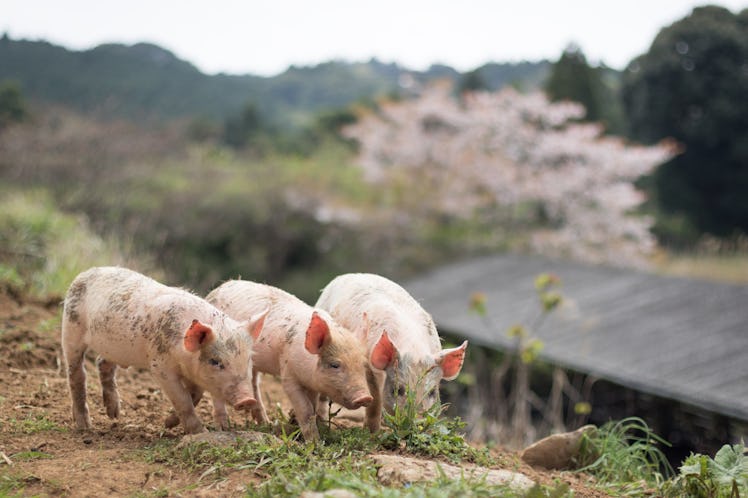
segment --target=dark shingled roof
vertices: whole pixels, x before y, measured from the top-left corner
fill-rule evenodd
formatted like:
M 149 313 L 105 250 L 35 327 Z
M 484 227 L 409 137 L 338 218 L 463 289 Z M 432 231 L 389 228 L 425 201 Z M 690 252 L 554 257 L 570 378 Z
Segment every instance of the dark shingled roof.
M 551 315 L 533 335 L 544 341 L 543 358 L 549 362 L 644 392 L 698 406 L 713 412 L 748 421 L 748 286 L 718 283 L 517 255 L 499 255 L 452 264 L 407 282 L 403 285 L 433 316 L 440 330 L 470 339 L 473 343 L 499 348 L 512 344 L 506 332 L 514 324 L 530 325 L 540 308 L 534 286 L 535 277 L 545 271 L 559 276 L 565 304 Z M 474 291 L 486 294 L 487 318 L 469 310 L 469 298 Z

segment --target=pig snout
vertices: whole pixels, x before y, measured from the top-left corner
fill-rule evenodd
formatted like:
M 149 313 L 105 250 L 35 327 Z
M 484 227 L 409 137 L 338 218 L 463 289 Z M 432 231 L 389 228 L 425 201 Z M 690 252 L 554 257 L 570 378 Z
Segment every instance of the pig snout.
M 239 410 L 249 410 L 257 404 L 257 400 L 251 397 L 247 397 L 234 403 L 234 409 Z
M 371 395 L 365 394 L 367 395 L 362 395 L 357 397 L 351 401 L 351 409 L 355 409 L 368 406 L 372 403 L 373 399 Z

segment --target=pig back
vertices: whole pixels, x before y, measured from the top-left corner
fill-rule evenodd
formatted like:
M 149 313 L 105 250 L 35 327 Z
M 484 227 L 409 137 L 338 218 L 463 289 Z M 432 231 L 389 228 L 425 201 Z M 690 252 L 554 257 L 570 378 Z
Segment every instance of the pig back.
M 363 339 L 363 334 L 370 352 L 385 330 L 399 351 L 409 353 L 416 357 L 427 356 L 437 353 L 442 349 L 433 319 L 407 291 L 393 281 L 379 275 L 363 273 L 354 273 L 338 276 L 326 286 L 315 306 L 327 310 L 342 325 L 353 331 Z
M 180 352 L 183 335 L 194 318 L 214 327 L 216 333 L 221 334 L 225 324 L 225 315 L 202 299 L 182 289 L 169 287 L 131 270 L 114 267 L 102 267 L 89 270 L 78 276 L 71 286 L 65 301 L 65 319 L 73 320 L 82 325 L 86 344 L 104 358 L 120 365 L 148 368 L 150 360 L 156 355 L 173 354 L 176 347 Z

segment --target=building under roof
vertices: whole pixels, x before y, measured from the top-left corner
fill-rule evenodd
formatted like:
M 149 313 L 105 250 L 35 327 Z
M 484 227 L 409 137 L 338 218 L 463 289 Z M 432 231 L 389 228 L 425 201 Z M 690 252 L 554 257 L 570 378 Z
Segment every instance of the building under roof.
M 404 286 L 433 316 L 440 331 L 467 338 L 474 344 L 502 349 L 513 345 L 506 331 L 516 323 L 530 324 L 540 309 L 534 285 L 536 275 L 546 272 L 556 274 L 562 283 L 559 288 L 565 303 L 550 315 L 533 334 L 545 343 L 540 356 L 549 362 L 575 371 L 592 375 L 634 390 L 696 406 L 711 412 L 748 422 L 748 285 L 734 285 L 659 275 L 636 271 L 516 255 L 499 255 L 455 263 L 406 282 Z M 469 300 L 475 291 L 485 294 L 487 311 L 485 318 L 469 309 Z

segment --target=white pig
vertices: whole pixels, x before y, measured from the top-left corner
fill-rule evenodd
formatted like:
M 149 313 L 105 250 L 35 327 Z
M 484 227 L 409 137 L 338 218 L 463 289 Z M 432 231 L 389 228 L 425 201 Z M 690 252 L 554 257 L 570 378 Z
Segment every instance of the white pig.
M 294 296 L 273 286 L 240 280 L 230 280 L 216 288 L 207 296 L 207 300 L 236 319 L 242 319 L 267 307 L 268 311 L 262 335 L 255 343 L 253 386 L 258 397 L 258 405 L 252 411 L 256 419 L 265 423 L 268 419 L 259 392 L 259 372 L 278 376 L 293 408 L 305 440 L 310 441 L 319 439 L 315 413 L 320 393 L 351 410 L 370 405 L 373 399 L 371 392 L 374 382 L 365 349 L 358 339 L 334 321 L 327 312 L 313 308 Z
M 86 375 L 84 367 L 84 354 L 89 347 L 98 353 L 97 362 L 107 414 L 111 419 L 119 416 L 120 406 L 115 377 L 117 366 L 148 369 L 172 403 L 186 433 L 201 433 L 205 428 L 193 409 L 206 390 L 213 397 L 215 422 L 222 428 L 228 427 L 225 402 L 240 410 L 250 410 L 256 403 L 250 382 L 252 342 L 262 330 L 265 315 L 259 314 L 240 324 L 201 298 L 183 289 L 169 287 L 131 270 L 115 267 L 96 267 L 79 274 L 70 285 L 65 298 L 62 322 L 62 347 L 66 364 L 72 402 L 73 419 L 78 430 L 89 429 L 91 425 L 86 398 Z
M 433 319 L 406 290 L 394 282 L 379 275 L 362 273 L 351 273 L 336 277 L 323 290 L 315 306 L 327 310 L 340 324 L 353 332 L 367 346 L 368 350 L 378 356 L 377 362 L 385 367 L 385 371 L 374 371 L 377 385 L 371 410 L 367 411 L 367 425 L 372 426 L 379 423 L 382 406 L 391 414 L 395 405 L 404 406 L 409 390 L 413 393 L 420 409 L 424 412 L 439 401 L 439 385 L 441 380 L 451 380 L 457 377 L 463 364 L 467 341 L 458 347 L 449 349 L 442 349 Z M 390 348 L 379 346 L 383 342 L 388 343 Z

